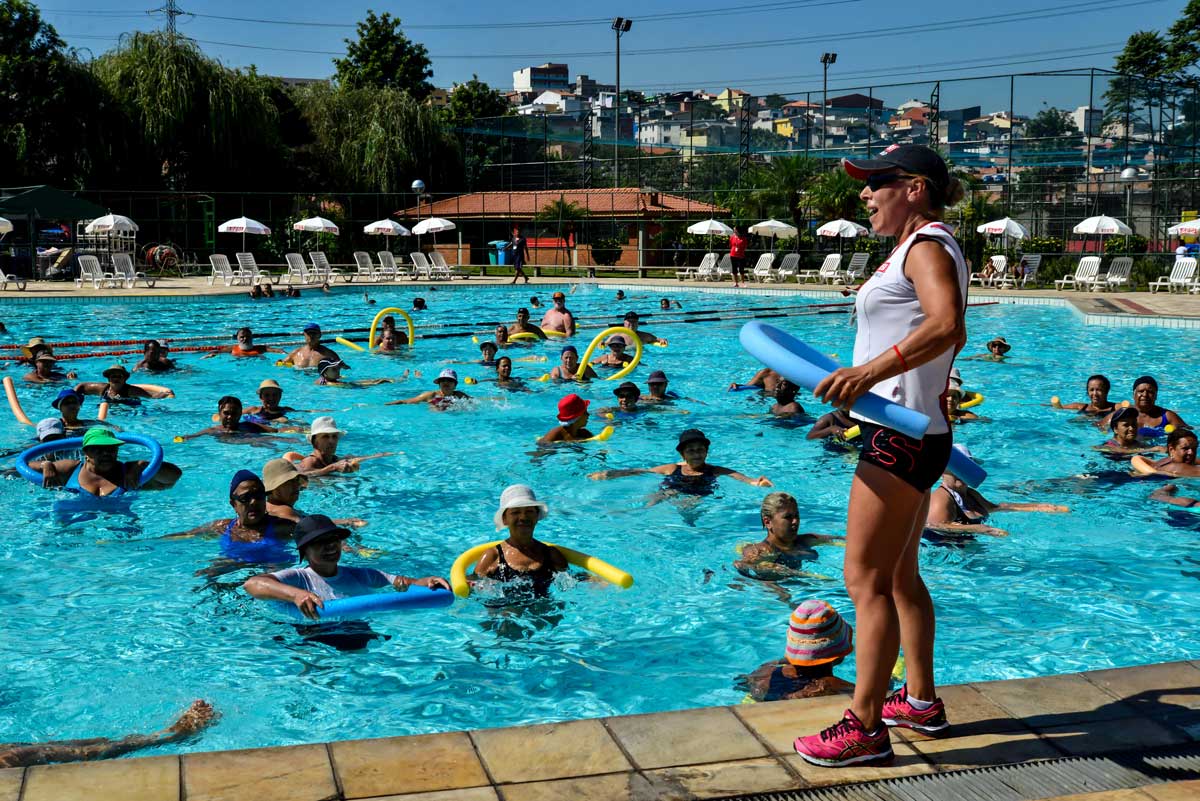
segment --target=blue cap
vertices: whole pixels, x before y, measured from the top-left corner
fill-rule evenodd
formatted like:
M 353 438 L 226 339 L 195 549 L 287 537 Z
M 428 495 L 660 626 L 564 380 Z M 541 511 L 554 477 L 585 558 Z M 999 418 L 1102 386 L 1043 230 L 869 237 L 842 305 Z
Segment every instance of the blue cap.
M 575 346 L 571 345 L 566 345 L 561 349 L 560 355 L 569 352 L 576 353 L 578 356 L 578 352 Z
M 302 332 L 307 332 L 313 330 L 321 330 L 321 326 L 314 322 L 309 322 L 302 327 Z
M 74 397 L 82 404 L 84 397 L 82 393 L 80 393 L 73 389 L 68 388 L 60 391 L 51 405 L 54 409 L 59 409 L 63 400 Z
M 240 469 L 234 475 L 231 480 L 229 488 L 229 495 L 232 499 L 238 485 L 245 481 L 254 481 L 262 484 L 261 480 L 257 474 L 248 469 Z

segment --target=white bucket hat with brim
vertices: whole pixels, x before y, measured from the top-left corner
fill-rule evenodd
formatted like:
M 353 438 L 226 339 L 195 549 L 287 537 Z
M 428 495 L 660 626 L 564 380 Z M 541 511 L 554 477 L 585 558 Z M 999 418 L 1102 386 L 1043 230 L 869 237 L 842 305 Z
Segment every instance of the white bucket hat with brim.
M 549 512 L 545 502 L 537 500 L 533 490 L 528 485 L 516 484 L 508 487 L 501 494 L 498 510 L 494 513 L 494 523 L 497 530 L 505 528 L 503 520 L 504 513 L 509 509 L 527 507 L 537 507 L 539 511 L 538 520 L 544 519 Z
M 331 434 L 343 435 L 347 432 L 338 428 L 337 427 L 332 416 L 321 416 L 313 419 L 308 436 L 310 444 L 317 434 Z

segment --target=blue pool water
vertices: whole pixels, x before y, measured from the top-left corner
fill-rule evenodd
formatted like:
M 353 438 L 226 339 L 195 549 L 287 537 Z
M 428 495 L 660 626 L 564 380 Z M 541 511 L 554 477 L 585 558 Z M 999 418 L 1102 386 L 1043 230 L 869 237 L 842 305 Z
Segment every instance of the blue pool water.
M 115 423 L 163 440 L 207 426 L 218 396 L 236 393 L 249 404 L 262 377 L 279 379 L 290 406 L 331 412 L 348 433 L 339 451 L 348 455 L 395 450 L 351 477 L 314 483 L 301 500 L 302 509 L 369 519 L 360 540 L 383 555 L 345 560 L 413 575 L 446 574 L 457 553 L 494 535 L 491 519 L 500 490 L 514 481 L 530 483 L 552 508 L 538 536 L 594 553 L 636 576 L 632 590 L 564 580 L 550 609 L 497 611 L 472 598 L 445 610 L 380 616 L 371 625 L 391 638 L 355 654 L 307 644 L 238 588 L 251 569 L 213 579 L 196 575 L 217 555 L 215 540 L 160 538 L 231 514 L 226 492 L 229 475 L 304 444 L 228 445 L 206 438 L 165 448 L 185 476 L 171 492 L 141 494 L 127 515 L 65 524 L 51 514 L 53 495 L 14 477 L 0 482 L 8 523 L 1 539 L 4 681 L 0 683 L 0 742 L 119 734 L 158 728 L 195 697 L 209 699 L 223 716 L 212 729 L 176 750 L 210 750 L 428 732 L 738 703 L 733 677 L 782 655 L 791 600 L 824 597 L 854 621 L 841 579 L 842 549 L 824 546 L 810 569 L 817 577 L 787 584 L 785 593 L 743 578 L 731 568 L 736 544 L 759 538 L 758 505 L 767 491 L 723 479 L 718 493 L 691 508 L 668 502 L 646 507 L 658 480 L 645 476 L 593 483 L 583 475 L 599 469 L 656 465 L 676 460 L 673 443 L 682 428 L 700 427 L 712 438 L 711 462 L 767 477 L 799 498 L 803 531 L 842 534 L 852 461 L 765 417 L 770 401 L 723 387 L 752 376 L 757 364 L 737 346 L 738 322 L 668 325 L 648 320 L 643 327 L 671 339 L 667 349 L 649 348 L 636 380 L 661 367 L 686 401 L 621 425 L 612 440 L 537 455 L 532 440 L 553 425 L 555 404 L 568 388 L 534 382 L 529 393 L 508 394 L 486 384 L 461 388 L 481 399 L 471 407 L 439 415 L 419 406 L 383 407 L 383 401 L 424 391 L 446 360 L 478 358 L 470 338 L 423 341 L 409 354 L 388 359 L 347 352 L 352 378 L 395 376 L 419 368 L 426 377 L 364 390 L 317 388 L 310 373 L 273 367 L 271 361 L 183 356 L 180 372 L 146 380 L 171 386 L 179 397 L 113 413 Z M 956 547 L 924 546 L 921 565 L 938 607 L 938 681 L 948 684 L 1200 657 L 1196 638 L 1186 636 L 1200 612 L 1197 516 L 1146 500 L 1153 484 L 1070 478 L 1080 474 L 1122 470 L 1090 449 L 1107 437 L 1044 404 L 1051 394 L 1081 400 L 1085 376 L 1100 369 L 1114 380 L 1113 398 L 1127 398 L 1132 377 L 1153 372 L 1162 384 L 1161 401 L 1192 421 L 1200 415 L 1186 370 L 1199 343 L 1196 331 L 1084 327 L 1067 308 L 989 305 L 969 311 L 970 354 L 996 334 L 1015 344 L 1009 363 L 961 362 L 967 385 L 988 395 L 980 412 L 992 420 L 956 430 L 992 474 L 983 491 L 993 500 L 1058 502 L 1073 507 L 1068 515 L 999 513 L 991 521 L 1012 535 Z M 258 331 L 295 330 L 312 318 L 330 328 L 363 325 L 388 300 L 407 308 L 416 289 L 373 290 L 381 305 L 367 307 L 356 290 L 255 304 L 241 298 L 188 302 L 11 304 L 4 312 L 14 342 L 41 333 L 51 340 L 199 335 L 250 324 Z M 457 286 L 420 291 L 430 301 L 419 325 L 510 318 L 531 291 Z M 827 352 L 849 357 L 854 334 L 847 314 L 830 314 L 777 321 Z M 614 302 L 611 291 L 584 286 L 569 301 L 579 316 L 658 310 L 657 293 L 630 288 L 631 301 Z M 818 303 L 812 299 L 718 295 L 677 290 L 687 310 Z M 53 389 L 20 389 L 31 418 L 48 414 Z M 15 448 L 29 433 L 3 414 L 0 445 Z M 597 382 L 580 391 L 598 407 L 614 403 L 611 383 Z M 557 347 L 542 346 L 548 365 L 517 363 L 516 375 L 537 376 L 555 362 Z M 77 363 L 83 378 L 98 379 L 103 360 Z M 484 368 L 457 365 L 460 376 L 486 377 Z M 837 671 L 853 680 L 852 660 Z

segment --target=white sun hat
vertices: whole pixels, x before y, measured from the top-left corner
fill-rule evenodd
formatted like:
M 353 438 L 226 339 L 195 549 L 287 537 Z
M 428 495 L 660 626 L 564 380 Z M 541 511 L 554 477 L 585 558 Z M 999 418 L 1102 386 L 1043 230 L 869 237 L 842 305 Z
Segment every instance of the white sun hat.
M 498 509 L 494 515 L 494 521 L 497 531 L 505 527 L 503 520 L 504 512 L 511 508 L 535 507 L 539 509 L 538 521 L 544 519 L 548 513 L 546 502 L 538 501 L 531 487 L 521 484 L 514 484 L 506 488 L 501 495 Z

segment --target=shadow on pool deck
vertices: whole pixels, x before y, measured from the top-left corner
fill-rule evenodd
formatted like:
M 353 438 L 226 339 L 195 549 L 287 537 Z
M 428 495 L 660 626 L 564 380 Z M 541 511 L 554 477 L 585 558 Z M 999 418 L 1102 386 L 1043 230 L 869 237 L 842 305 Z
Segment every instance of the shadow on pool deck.
M 945 776 L 951 772 L 1066 758 L 1111 755 L 1105 763 L 1132 764 L 1143 751 L 1192 745 L 1200 736 L 1200 664 L 1177 662 L 1131 668 L 943 687 L 941 691 L 954 726 L 945 737 L 931 738 L 906 730 L 894 730 L 895 765 L 834 770 L 810 766 L 792 752 L 792 738 L 833 723 L 850 701 L 847 695 L 508 728 L 224 752 L 197 753 L 0 771 L 0 801 L 166 801 L 380 799 L 395 801 L 534 801 L 566 799 L 606 801 L 686 800 L 796 791 L 817 787 L 881 781 L 900 777 Z M 1200 758 L 1181 768 L 1147 768 L 1145 764 L 1119 787 L 1087 786 L 1087 801 L 1138 801 L 1200 798 Z M 1009 798 L 1044 798 L 1031 788 Z M 962 797 L 932 792 L 929 797 Z

